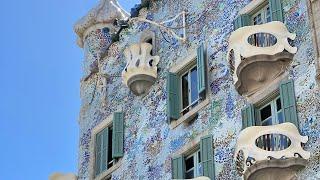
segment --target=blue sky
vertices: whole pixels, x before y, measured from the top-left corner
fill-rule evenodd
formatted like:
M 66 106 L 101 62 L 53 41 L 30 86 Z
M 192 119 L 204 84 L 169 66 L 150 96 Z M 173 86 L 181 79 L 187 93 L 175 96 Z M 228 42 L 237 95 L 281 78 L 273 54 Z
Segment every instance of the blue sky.
M 0 32 L 0 69 L 0 92 L 1 96 L 0 109 L 1 116 L 0 133 L 1 146 L 0 150 L 1 156 L 0 179 L 9 180 L 45 180 L 54 171 L 77 172 L 78 126 L 77 122 L 80 105 L 79 92 L 79 81 L 82 75 L 81 66 L 83 59 L 83 51 L 75 44 L 76 36 L 73 30 L 73 24 L 92 7 L 97 4 L 99 0 L 24 0 L 10 1 L 1 1 L 0 14 L 1 25 Z M 128 10 L 139 0 L 118 0 Z

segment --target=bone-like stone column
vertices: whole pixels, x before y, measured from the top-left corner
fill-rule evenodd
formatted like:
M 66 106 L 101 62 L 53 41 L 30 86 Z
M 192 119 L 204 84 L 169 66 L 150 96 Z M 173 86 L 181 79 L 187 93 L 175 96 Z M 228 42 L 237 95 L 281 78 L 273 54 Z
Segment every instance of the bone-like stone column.
M 315 61 L 316 69 L 316 78 L 319 82 L 320 80 L 320 0 L 308 0 L 307 3 L 308 7 L 308 11 L 310 20 L 314 46 L 315 51 L 316 63 Z

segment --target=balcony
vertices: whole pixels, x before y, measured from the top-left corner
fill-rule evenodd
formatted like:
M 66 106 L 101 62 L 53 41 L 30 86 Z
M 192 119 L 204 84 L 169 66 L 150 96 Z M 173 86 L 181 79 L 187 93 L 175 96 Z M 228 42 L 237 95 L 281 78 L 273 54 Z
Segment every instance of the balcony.
M 289 40 L 294 40 L 296 35 L 289 32 L 284 24 L 278 21 L 275 21 L 260 25 L 246 26 L 238 29 L 231 34 L 229 41 L 229 50 L 227 56 L 232 75 L 233 75 L 234 84 L 239 94 L 249 97 L 256 93 L 263 87 L 265 87 L 269 84 L 274 81 L 287 71 L 288 67 L 293 59 L 293 55 L 297 52 L 297 48 L 290 45 Z
M 137 43 L 131 45 L 125 49 L 124 54 L 128 63 L 122 73 L 123 82 L 125 83 L 134 94 L 138 96 L 146 94 L 149 90 L 156 80 L 157 76 L 157 64 L 159 63 L 160 57 L 151 55 L 152 45 L 148 43 Z
M 237 170 L 246 180 L 282 179 L 284 180 L 288 179 L 292 179 L 297 171 L 305 167 L 310 155 L 310 153 L 302 149 L 301 143 L 305 143 L 309 140 L 307 136 L 301 136 L 296 126 L 291 123 L 283 123 L 278 125 L 266 126 L 254 126 L 246 128 L 241 131 L 237 142 L 234 159 L 235 159 Z

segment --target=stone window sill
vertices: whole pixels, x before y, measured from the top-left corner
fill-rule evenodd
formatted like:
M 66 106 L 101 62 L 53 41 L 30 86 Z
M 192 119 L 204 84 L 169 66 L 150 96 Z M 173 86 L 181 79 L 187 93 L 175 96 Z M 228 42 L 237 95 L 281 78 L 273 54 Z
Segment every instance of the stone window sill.
M 182 116 L 177 120 L 176 121 L 172 121 L 170 125 L 170 128 L 173 129 L 183 123 L 186 123 L 193 119 L 197 114 L 198 112 L 209 104 L 209 97 L 207 97 L 207 98 L 195 107 L 189 111 L 189 112 Z
M 117 163 L 116 161 L 116 165 L 115 163 L 112 167 L 98 175 L 98 176 L 94 178 L 94 180 L 98 180 L 109 179 L 107 178 L 111 177 L 112 173 L 119 168 L 122 164 L 122 159 L 120 159 Z

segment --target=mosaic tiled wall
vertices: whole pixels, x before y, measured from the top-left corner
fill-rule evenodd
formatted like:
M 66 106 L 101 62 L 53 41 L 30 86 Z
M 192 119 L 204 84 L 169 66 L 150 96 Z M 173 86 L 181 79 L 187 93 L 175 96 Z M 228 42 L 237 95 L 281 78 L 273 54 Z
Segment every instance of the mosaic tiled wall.
M 142 10 L 141 16 L 147 16 L 149 20 L 158 21 L 165 20 L 176 15 L 183 10 L 188 10 L 187 24 L 191 24 L 187 29 L 187 43 L 183 44 L 172 38 L 167 34 L 161 34 L 159 30 L 145 23 L 135 24 L 121 33 L 120 40 L 110 46 L 106 56 L 101 63 L 103 75 L 91 74 L 97 61 L 105 49 L 105 43 L 110 41 L 110 36 L 101 29 L 91 33 L 85 42 L 84 78 L 81 82 L 81 93 L 82 105 L 79 121 L 80 126 L 79 159 L 79 179 L 89 179 L 89 157 L 95 155 L 90 150 L 91 132 L 94 127 L 114 112 L 122 109 L 125 113 L 125 153 L 121 167 L 112 174 L 112 179 L 171 179 L 171 154 L 177 151 L 183 146 L 188 143 L 202 132 L 206 130 L 214 136 L 216 179 L 240 179 L 236 172 L 233 160 L 233 155 L 237 136 L 240 132 L 241 120 L 240 110 L 246 103 L 244 99 L 237 94 L 233 85 L 226 58 L 226 51 L 228 47 L 228 38 L 233 30 L 232 22 L 241 8 L 248 4 L 250 0 L 222 0 L 218 1 L 206 0 L 160 0 L 155 3 L 149 11 Z M 283 0 L 285 12 L 285 20 L 290 32 L 295 32 L 297 37 L 294 43 L 298 50 L 290 69 L 290 77 L 295 79 L 295 84 L 298 106 L 300 126 L 303 135 L 309 136 L 309 141 L 304 148 L 312 153 L 307 167 L 297 175 L 302 179 L 320 179 L 320 91 L 315 82 L 314 55 L 305 0 Z M 200 111 L 197 119 L 190 125 L 183 124 L 171 130 L 166 120 L 166 108 L 165 73 L 173 64 L 195 50 L 202 41 L 208 44 L 209 82 L 210 104 Z M 122 82 L 121 73 L 126 64 L 122 51 L 130 44 L 138 42 L 142 31 L 149 29 L 156 31 L 157 54 L 160 58 L 158 77 L 149 94 L 144 97 L 138 97 L 132 94 Z

